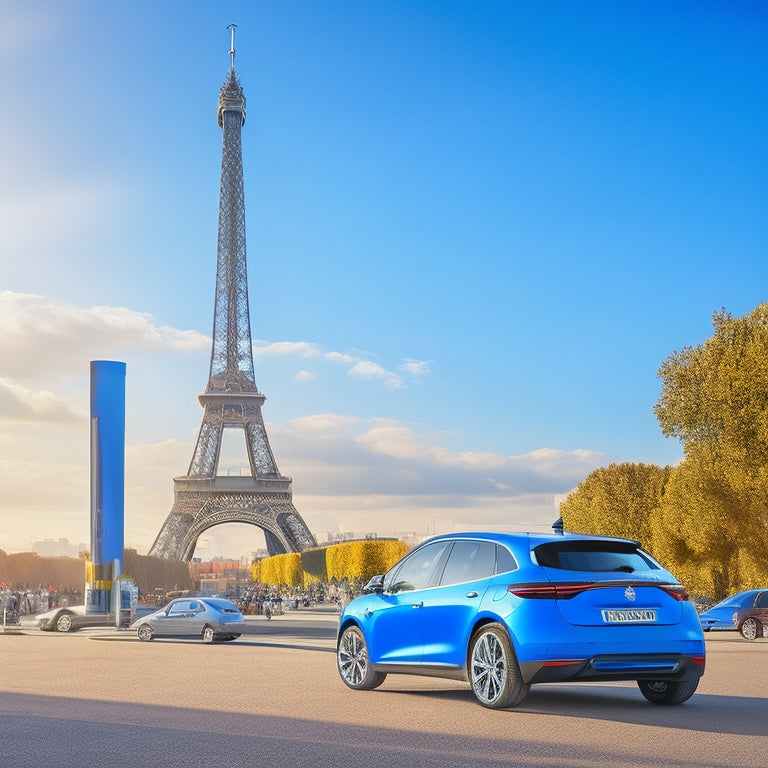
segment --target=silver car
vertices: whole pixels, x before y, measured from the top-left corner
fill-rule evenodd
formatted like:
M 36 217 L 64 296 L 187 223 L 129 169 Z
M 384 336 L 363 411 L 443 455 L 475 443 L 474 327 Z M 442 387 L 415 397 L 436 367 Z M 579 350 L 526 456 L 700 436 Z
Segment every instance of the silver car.
M 157 637 L 200 637 L 206 644 L 217 640 L 230 641 L 239 637 L 243 631 L 244 619 L 239 609 L 232 603 L 226 600 L 217 598 L 198 597 L 192 598 L 186 597 L 173 600 L 162 609 L 138 619 L 130 627 L 136 629 L 140 640 L 149 641 Z
M 93 613 L 87 613 L 84 605 L 77 606 L 59 606 L 45 613 L 37 615 L 35 619 L 38 628 L 45 631 L 70 632 L 85 628 L 98 627 L 115 627 L 115 612 L 105 614 Z M 133 609 L 121 609 L 120 628 L 126 628 L 130 625 Z

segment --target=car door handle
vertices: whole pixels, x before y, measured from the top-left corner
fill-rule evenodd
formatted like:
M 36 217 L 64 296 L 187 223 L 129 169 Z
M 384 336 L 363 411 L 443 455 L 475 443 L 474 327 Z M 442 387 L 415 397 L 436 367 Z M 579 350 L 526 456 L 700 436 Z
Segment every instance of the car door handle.
M 418 602 L 420 603 L 416 603 L 412 604 L 412 608 L 414 609 L 418 609 L 422 607 L 423 606 L 423 602 Z
M 478 597 L 478 593 L 475 591 L 471 591 L 466 594 L 467 599 L 468 598 L 474 598 Z

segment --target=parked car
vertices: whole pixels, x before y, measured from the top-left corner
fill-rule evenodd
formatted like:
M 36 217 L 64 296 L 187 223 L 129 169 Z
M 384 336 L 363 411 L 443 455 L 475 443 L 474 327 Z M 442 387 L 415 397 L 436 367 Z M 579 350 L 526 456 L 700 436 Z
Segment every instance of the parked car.
M 389 673 L 407 673 L 467 680 L 480 704 L 492 708 L 506 708 L 522 702 L 532 684 L 552 682 L 634 680 L 647 700 L 659 704 L 679 704 L 694 694 L 705 667 L 705 642 L 697 613 L 683 586 L 634 540 L 570 534 L 565 535 L 468 533 L 437 536 L 424 542 L 401 559 L 386 574 L 372 578 L 363 595 L 349 603 L 341 614 L 337 642 L 337 667 L 344 684 L 353 689 L 373 689 L 382 684 Z
M 141 618 L 131 625 L 131 629 L 136 629 L 139 640 L 150 641 L 157 637 L 200 637 L 203 642 L 210 643 L 216 640 L 229 641 L 236 639 L 242 634 L 244 623 L 243 613 L 230 601 L 218 598 L 198 597 L 192 598 L 186 597 L 173 600 L 163 608 Z
M 717 630 L 737 630 L 736 615 L 740 609 L 751 607 L 761 590 L 749 590 L 729 596 L 701 613 L 699 618 L 704 631 Z
M 115 627 L 115 613 L 86 613 L 86 605 L 77 606 L 61 606 L 34 617 L 38 628 L 44 631 L 70 632 L 89 627 Z M 121 614 L 120 626 L 126 628 L 130 625 L 132 617 L 132 609 L 122 609 Z
M 752 640 L 763 637 L 768 637 L 768 589 L 757 591 L 751 604 L 737 609 L 734 614 L 734 621 L 739 632 L 745 639 Z

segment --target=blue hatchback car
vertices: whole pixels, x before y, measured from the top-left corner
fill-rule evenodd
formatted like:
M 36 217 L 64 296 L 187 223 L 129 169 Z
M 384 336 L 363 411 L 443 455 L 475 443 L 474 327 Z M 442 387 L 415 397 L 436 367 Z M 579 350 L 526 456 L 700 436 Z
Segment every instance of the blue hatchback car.
M 634 540 L 571 534 L 565 535 L 464 533 L 432 537 L 407 554 L 384 575 L 371 578 L 364 595 L 350 602 L 341 613 L 337 645 L 337 666 L 343 682 L 352 689 L 373 689 L 382 684 L 389 673 L 405 673 L 468 680 L 479 703 L 490 708 L 507 708 L 522 702 L 532 684 L 551 682 L 635 680 L 646 699 L 656 704 L 679 704 L 694 694 L 705 667 L 705 643 L 698 615 L 683 586 Z

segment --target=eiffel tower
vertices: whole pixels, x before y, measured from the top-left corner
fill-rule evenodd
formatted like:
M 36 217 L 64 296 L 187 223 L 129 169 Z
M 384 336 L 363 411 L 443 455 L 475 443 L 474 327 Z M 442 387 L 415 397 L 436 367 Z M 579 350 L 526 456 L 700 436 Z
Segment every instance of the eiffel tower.
M 221 89 L 218 105 L 218 121 L 223 133 L 214 324 L 209 378 L 205 393 L 199 396 L 204 413 L 193 456 L 186 476 L 174 478 L 174 505 L 150 551 L 153 556 L 190 561 L 199 537 L 207 529 L 223 523 L 249 523 L 263 529 L 269 555 L 301 550 L 317 544 L 292 501 L 292 479 L 279 474 L 260 410 L 266 399 L 255 384 L 248 302 L 241 129 L 245 121 L 246 102 L 234 65 L 234 25 L 230 25 L 231 35 L 230 57 L 231 68 Z M 226 427 L 244 430 L 251 476 L 217 476 L 223 431 Z

